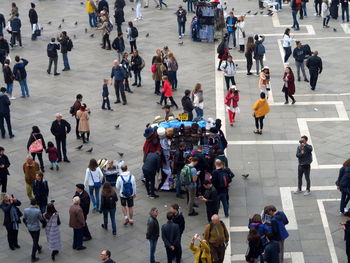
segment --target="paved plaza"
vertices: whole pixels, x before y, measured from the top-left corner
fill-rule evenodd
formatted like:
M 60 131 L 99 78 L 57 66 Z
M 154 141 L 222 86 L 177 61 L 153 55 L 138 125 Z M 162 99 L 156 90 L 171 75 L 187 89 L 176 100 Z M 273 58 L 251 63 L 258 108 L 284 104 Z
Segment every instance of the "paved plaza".
M 17 1 L 22 22 L 22 40 L 25 47 L 11 50 L 11 59 L 18 55 L 29 60 L 27 81 L 31 98 L 21 100 L 18 82 L 14 87 L 14 96 L 19 97 L 12 101 L 11 110 L 12 124 L 15 138 L 0 141 L 11 162 L 8 192 L 15 195 L 22 203 L 21 210 L 30 205 L 26 195 L 22 165 L 27 155 L 26 146 L 33 124 L 39 126 L 46 141 L 55 141 L 49 130 L 58 111 L 74 126 L 76 121 L 69 115 L 69 107 L 73 104 L 76 94 L 82 93 L 85 102 L 91 110 L 90 122 L 91 130 L 90 143 L 80 151 L 75 149 L 80 144 L 73 133 L 68 135 L 67 147 L 70 164 L 61 163 L 59 173 L 46 169 L 45 175 L 50 187 L 49 199 L 54 199 L 62 220 L 61 233 L 64 248 L 56 258 L 56 262 L 100 262 L 99 256 L 101 249 L 110 249 L 114 260 L 119 263 L 148 263 L 149 244 L 145 237 L 147 217 L 151 207 L 157 207 L 160 213 L 158 217 L 160 225 L 166 222 L 166 214 L 171 203 L 178 202 L 185 214 L 186 228 L 182 239 L 183 263 L 193 262 L 193 254 L 187 247 L 194 233 L 202 233 L 206 223 L 205 208 L 203 204 L 198 209 L 200 216 L 188 218 L 185 200 L 176 199 L 174 192 L 158 192 L 160 199 L 149 200 L 141 180 L 143 133 L 146 124 L 158 115 L 163 115 L 162 108 L 155 102 L 160 98 L 154 95 L 154 83 L 151 76 L 151 60 L 157 48 L 168 46 L 178 60 L 178 90 L 172 95 L 179 105 L 185 89 L 192 89 L 197 82 L 201 82 L 204 90 L 204 117 L 227 118 L 223 102 L 225 93 L 222 72 L 216 71 L 216 48 L 215 44 L 191 42 L 188 21 L 183 45 L 179 45 L 175 12 L 181 0 L 168 0 L 169 8 L 161 10 L 155 9 L 151 0 L 149 9 L 142 9 L 144 20 L 135 23 L 139 33 L 137 44 L 141 56 L 147 62 L 142 74 L 142 88 L 133 88 L 134 94 L 127 94 L 128 106 L 112 104 L 113 112 L 101 111 L 102 80 L 109 77 L 116 51 L 107 51 L 100 48 L 101 33 L 90 29 L 85 8 L 78 0 L 46 0 L 36 1 L 40 24 L 44 27 L 41 38 L 32 42 L 28 15 L 30 1 Z M 228 10 L 234 7 L 236 16 L 252 9 L 251 15 L 246 16 L 246 31 L 248 35 L 265 35 L 266 58 L 264 63 L 270 67 L 273 96 L 269 100 L 272 110 L 265 120 L 264 135 L 255 135 L 251 107 L 258 97 L 258 77 L 246 75 L 245 57 L 235 49 L 230 50 L 239 67 L 235 78 L 240 94 L 239 106 L 242 111 L 233 127 L 226 125 L 225 129 L 229 145 L 227 151 L 230 167 L 236 175 L 230 189 L 230 217 L 224 221 L 230 226 L 231 238 L 225 262 L 245 262 L 248 217 L 261 211 L 265 205 L 273 204 L 279 209 L 283 209 L 291 222 L 288 226 L 290 236 L 285 243 L 285 263 L 338 263 L 346 262 L 345 245 L 342 231 L 337 231 L 339 222 L 345 219 L 339 215 L 339 193 L 336 189 L 335 184 L 341 164 L 349 157 L 348 142 L 350 95 L 349 90 L 348 67 L 350 32 L 349 25 L 341 25 L 339 21 L 330 20 L 331 29 L 323 29 L 321 18 L 314 16 L 313 1 L 308 2 L 308 17 L 299 21 L 302 30 L 291 34 L 298 40 L 310 45 L 312 50 L 318 50 L 324 65 L 324 70 L 319 79 L 316 91 L 311 91 L 306 82 L 296 82 L 296 105 L 284 105 L 284 95 L 281 91 L 283 71 L 283 52 L 281 41 L 285 28 L 291 26 L 292 18 L 289 6 L 283 6 L 283 11 L 271 17 L 263 14 L 253 15 L 259 8 L 256 0 L 227 0 Z M 117 152 L 125 152 L 124 160 L 137 179 L 138 188 L 135 203 L 135 222 L 133 226 L 123 227 L 120 202 L 117 209 L 117 237 L 101 229 L 102 215 L 98 213 L 89 214 L 88 223 L 93 239 L 84 243 L 88 249 L 79 252 L 71 249 L 73 231 L 68 226 L 68 211 L 75 188 L 75 184 L 83 182 L 88 161 L 92 158 L 118 159 Z M 297 161 L 295 154 L 300 134 L 309 136 L 314 147 L 314 160 L 311 173 L 312 187 L 310 196 L 293 195 L 297 182 Z M 69 54 L 72 71 L 61 72 L 63 65 L 61 55 L 59 59 L 59 76 L 55 77 L 46 73 L 48 61 L 46 47 L 51 38 L 64 29 L 73 38 L 74 48 Z M 19 237 L 20 250 L 12 251 L 8 249 L 5 227 L 0 228 L 0 263 L 30 262 L 31 238 L 25 226 L 21 223 Z M 51 262 L 50 252 L 47 248 L 45 233 L 41 231 L 41 243 L 44 251 L 39 256 L 41 262 Z M 161 262 L 167 262 L 163 241 L 159 239 L 155 258 Z M 126 0 L 127 5 L 124 9 L 126 21 L 134 19 L 133 4 Z M 0 13 L 9 14 L 12 0 L 0 0 Z M 110 86 L 110 101 L 115 101 L 114 88 Z M 249 179 L 242 179 L 241 174 L 250 174 Z M 291 67 L 295 70 L 294 60 L 290 57 Z M 93 146 L 92 154 L 84 151 Z M 111 10 L 115 1 L 109 0 Z M 125 36 L 126 50 L 130 51 Z M 50 163 L 45 155 L 45 165 Z M 117 35 L 115 30 L 110 40 Z M 4 85 L 1 73 L 0 84 Z M 120 123 L 119 130 L 113 127 Z M 0 223 L 4 214 L 0 213 Z M 124 22 L 123 31 L 127 28 Z M 94 38 L 88 37 L 94 33 Z

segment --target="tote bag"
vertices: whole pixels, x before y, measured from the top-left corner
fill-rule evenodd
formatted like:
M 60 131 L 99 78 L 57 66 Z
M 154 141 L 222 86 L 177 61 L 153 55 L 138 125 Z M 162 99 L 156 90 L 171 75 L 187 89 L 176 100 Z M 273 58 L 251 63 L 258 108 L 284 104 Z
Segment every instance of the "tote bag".
M 43 150 L 43 146 L 42 141 L 41 139 L 36 139 L 35 135 L 33 133 L 33 136 L 35 140 L 31 145 L 30 144 L 29 151 L 30 153 L 34 153 L 39 152 Z

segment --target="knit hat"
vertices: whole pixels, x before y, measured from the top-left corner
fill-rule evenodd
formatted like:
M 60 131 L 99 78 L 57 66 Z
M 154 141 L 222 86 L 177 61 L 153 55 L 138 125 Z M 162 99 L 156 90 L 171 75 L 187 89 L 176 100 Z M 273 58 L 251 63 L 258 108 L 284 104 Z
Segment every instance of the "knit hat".
M 84 184 L 76 184 L 76 187 L 82 190 L 84 190 L 85 187 Z

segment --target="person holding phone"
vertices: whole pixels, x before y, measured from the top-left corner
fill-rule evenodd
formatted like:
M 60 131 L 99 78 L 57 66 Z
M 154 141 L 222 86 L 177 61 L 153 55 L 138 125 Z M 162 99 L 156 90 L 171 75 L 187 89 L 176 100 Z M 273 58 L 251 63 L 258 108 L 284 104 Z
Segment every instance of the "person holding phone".
M 198 234 L 195 234 L 191 241 L 189 247 L 193 252 L 195 258 L 194 259 L 194 263 L 200 263 L 198 262 L 205 263 L 212 263 L 212 257 L 211 259 L 210 249 L 208 244 L 206 240 L 200 238 L 202 237 Z M 195 246 L 194 244 L 197 239 L 199 242 L 199 246 Z

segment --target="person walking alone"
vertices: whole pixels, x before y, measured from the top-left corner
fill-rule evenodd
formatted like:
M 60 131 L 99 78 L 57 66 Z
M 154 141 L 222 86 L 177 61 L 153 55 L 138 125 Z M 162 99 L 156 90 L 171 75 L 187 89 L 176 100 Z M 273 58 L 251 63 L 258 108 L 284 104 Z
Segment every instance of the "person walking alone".
M 239 96 L 239 91 L 234 87 L 236 86 L 232 86 L 228 91 L 225 98 L 224 102 L 226 106 L 227 111 L 228 111 L 230 126 L 233 126 L 233 122 L 235 121 L 235 116 L 237 112 L 237 115 L 240 111 L 238 106 Z
M 321 14 L 323 21 L 323 28 L 329 28 L 329 25 L 328 25 L 330 18 L 330 8 L 328 0 L 322 0 L 322 6 L 321 10 L 322 10 Z
M 18 56 L 16 56 L 15 59 L 16 64 L 14 65 L 13 69 L 14 79 L 19 82 L 20 88 L 21 86 L 21 91 L 22 95 L 21 98 L 29 97 L 29 91 L 27 83 L 27 75 L 26 68 L 25 68 L 29 62 L 25 59 Z
M 232 60 L 232 56 L 228 56 L 226 62 L 222 64 L 220 69 L 224 72 L 224 74 L 226 85 L 227 91 L 229 90 L 230 86 L 230 81 L 232 85 L 236 85 L 235 79 L 234 77 L 236 73 L 236 65 L 234 61 Z
M 55 136 L 56 145 L 58 152 L 58 162 L 62 162 L 62 155 L 63 157 L 63 161 L 69 163 L 70 163 L 67 156 L 66 143 L 66 139 L 67 133 L 68 135 L 71 130 L 71 126 L 66 120 L 62 119 L 62 114 L 58 113 L 57 112 L 56 116 L 56 120 L 52 122 L 51 129 L 50 128 L 51 133 Z M 61 154 L 61 150 L 62 148 L 62 152 Z
M 291 68 L 286 66 L 283 78 L 284 84 L 282 91 L 285 95 L 285 103 L 283 104 L 288 104 L 288 97 L 292 99 L 292 104 L 296 104 L 294 103 L 296 102 L 293 96 L 295 92 L 295 88 L 294 75 Z
M 46 150 L 46 144 L 38 126 L 32 126 L 32 131 L 28 140 L 27 145 L 27 149 L 33 158 L 33 160 L 35 160 L 35 156 L 37 156 L 39 160 L 40 165 L 40 169 L 43 173 L 45 172 L 44 167 L 43 157 L 42 156 L 43 150 Z
M 89 161 L 89 165 L 86 171 L 85 176 L 84 185 L 89 188 L 89 193 L 91 200 L 93 204 L 93 210 L 95 211 L 99 211 L 100 203 L 100 194 L 99 194 L 103 178 L 103 174 L 101 170 L 98 166 L 97 162 L 94 158 Z
M 179 38 L 180 39 L 184 36 L 185 32 L 185 27 L 187 19 L 186 17 L 187 13 L 183 8 L 181 4 L 175 14 L 177 15 L 178 28 L 178 32 Z
M 48 44 L 47 49 L 47 54 L 49 58 L 49 63 L 47 71 L 48 74 L 51 74 L 51 71 L 52 63 L 54 63 L 54 76 L 57 76 L 61 74 L 59 73 L 57 73 L 58 55 L 57 50 L 61 49 L 60 48 L 60 45 L 55 43 L 55 38 L 51 38 L 51 42 Z
M 158 209 L 154 207 L 150 210 L 149 216 L 150 215 L 147 222 L 147 226 L 146 239 L 149 241 L 150 245 L 150 263 L 160 263 L 156 261 L 155 262 L 155 257 L 154 255 L 156 250 L 158 238 L 159 238 L 159 231 L 160 233 L 159 224 L 157 219 L 158 213 Z
M 312 54 L 312 56 L 310 56 L 306 62 L 306 66 L 308 67 L 310 76 L 310 82 L 311 90 L 315 90 L 318 78 L 318 75 L 321 74 L 321 73 L 323 69 L 322 64 L 322 60 L 318 55 L 318 51 L 314 51 Z
M 253 61 L 254 43 L 254 38 L 251 36 L 249 36 L 247 40 L 246 49 L 245 55 L 247 64 L 247 75 L 251 75 L 254 73 L 251 73 L 251 69 L 253 65 Z
M 256 101 L 252 108 L 254 111 L 253 116 L 255 119 L 256 132 L 255 130 L 254 133 L 256 134 L 262 134 L 263 126 L 263 121 L 265 117 L 266 114 L 269 113 L 270 109 L 269 105 L 266 99 L 265 98 L 265 93 L 261 92 L 263 93 L 260 93 L 260 99 Z
M 304 79 L 305 82 L 309 82 L 309 80 L 307 78 L 305 71 L 305 66 L 304 61 L 307 54 L 306 54 L 301 42 L 300 41 L 296 41 L 296 48 L 294 48 L 293 52 L 293 56 L 295 60 L 295 64 L 297 69 L 297 73 L 298 81 L 300 81 L 301 80 L 300 75 L 300 71 L 301 69 Z
M 102 211 L 103 215 L 103 221 L 104 223 L 100 226 L 107 231 L 108 227 L 108 214 L 110 215 L 112 230 L 113 235 L 115 236 L 117 232 L 116 219 L 115 220 L 116 208 L 116 203 L 118 199 L 117 195 L 114 189 L 109 182 L 105 182 L 102 189 L 101 199 L 100 214 Z
M 285 52 L 284 61 L 284 63 L 287 63 L 289 58 L 292 53 L 291 48 L 291 42 L 295 40 L 290 36 L 290 30 L 291 29 L 287 28 L 284 33 L 283 38 L 283 48 Z
M 343 165 L 339 171 L 339 175 L 337 181 L 336 180 L 337 189 L 341 192 L 340 209 L 340 213 L 344 214 L 345 212 L 346 207 L 350 199 L 350 158 L 343 163 Z
M 12 133 L 12 128 L 10 114 L 10 107 L 11 103 L 9 98 L 8 97 L 5 93 L 7 90 L 6 88 L 2 87 L 0 89 L 0 127 L 1 135 L 4 140 L 5 136 L 5 132 L 6 133 L 4 125 L 4 120 L 6 121 L 9 137 L 10 139 L 16 136 Z

